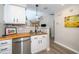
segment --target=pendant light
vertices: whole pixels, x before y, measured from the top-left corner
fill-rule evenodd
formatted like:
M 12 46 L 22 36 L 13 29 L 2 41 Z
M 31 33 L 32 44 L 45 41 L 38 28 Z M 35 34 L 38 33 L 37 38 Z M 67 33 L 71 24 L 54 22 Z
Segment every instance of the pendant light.
M 38 22 L 38 12 L 37 14 L 38 10 L 38 4 L 34 5 L 36 6 L 36 22 Z M 39 25 L 35 24 L 35 33 L 37 33 L 38 26 Z
M 36 18 L 38 21 L 38 9 L 39 5 L 38 4 L 34 5 L 36 6 Z

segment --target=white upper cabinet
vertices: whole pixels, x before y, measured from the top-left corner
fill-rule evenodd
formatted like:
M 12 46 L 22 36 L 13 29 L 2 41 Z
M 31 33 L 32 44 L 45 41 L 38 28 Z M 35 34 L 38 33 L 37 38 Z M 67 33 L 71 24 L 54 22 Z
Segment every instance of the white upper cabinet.
M 4 20 L 6 24 L 25 24 L 25 18 L 26 20 L 25 13 L 25 8 L 14 5 L 4 5 Z

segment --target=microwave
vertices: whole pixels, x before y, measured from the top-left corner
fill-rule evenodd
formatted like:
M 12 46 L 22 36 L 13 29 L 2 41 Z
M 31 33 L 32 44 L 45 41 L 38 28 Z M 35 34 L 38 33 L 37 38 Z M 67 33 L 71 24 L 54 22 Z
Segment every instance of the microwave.
M 15 27 L 6 27 L 5 30 L 5 35 L 10 35 L 18 33 L 17 32 L 17 28 Z
M 46 27 L 46 24 L 41 24 L 41 27 Z

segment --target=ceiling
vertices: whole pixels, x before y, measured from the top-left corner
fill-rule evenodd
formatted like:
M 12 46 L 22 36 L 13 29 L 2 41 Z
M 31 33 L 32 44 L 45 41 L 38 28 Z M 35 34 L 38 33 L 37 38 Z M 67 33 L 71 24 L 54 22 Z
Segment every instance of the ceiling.
M 57 4 L 39 4 L 38 9 L 38 11 L 44 12 L 49 14 L 53 14 L 57 11 L 60 11 L 62 9 L 68 7 L 66 6 L 71 6 L 69 5 Z M 27 4 L 27 9 L 37 10 L 36 9 L 36 8 L 35 4 Z
M 61 6 L 57 5 L 45 4 L 39 4 L 38 8 L 38 12 L 39 11 L 47 13 L 53 13 Z M 29 4 L 28 3 L 27 8 L 34 10 L 36 10 L 36 8 L 34 4 Z
M 70 6 L 73 6 L 74 4 L 38 4 L 39 6 L 38 7 L 38 11 L 39 11 L 50 14 L 55 14 L 55 12 L 59 11 Z M 26 7 L 27 9 L 36 10 L 36 8 L 35 4 L 21 4 L 20 6 Z M 76 5 L 79 6 L 79 5 L 75 4 Z

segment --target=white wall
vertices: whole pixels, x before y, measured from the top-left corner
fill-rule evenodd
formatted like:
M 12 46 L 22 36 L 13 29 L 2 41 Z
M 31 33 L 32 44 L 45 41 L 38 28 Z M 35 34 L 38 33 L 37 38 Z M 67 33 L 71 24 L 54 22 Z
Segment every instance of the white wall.
M 55 42 L 59 43 L 59 44 L 64 46 L 78 53 L 79 53 L 79 28 L 68 28 L 64 27 L 64 17 L 66 16 L 75 15 L 79 14 L 79 6 L 72 6 L 70 7 L 69 7 L 55 14 Z
M 4 33 L 4 26 L 3 15 L 3 5 L 0 4 L 0 38 Z

